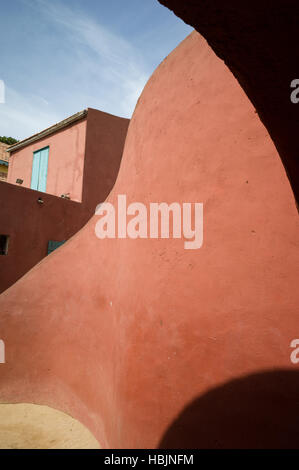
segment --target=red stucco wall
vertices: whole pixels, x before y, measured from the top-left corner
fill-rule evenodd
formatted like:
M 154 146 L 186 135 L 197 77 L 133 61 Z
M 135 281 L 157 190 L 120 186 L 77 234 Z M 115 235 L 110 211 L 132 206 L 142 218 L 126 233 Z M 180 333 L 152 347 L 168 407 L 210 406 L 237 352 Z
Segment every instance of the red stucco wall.
M 4 291 L 14 283 L 48 254 L 48 244 L 49 240 L 60 241 L 67 240 L 79 230 L 88 220 L 90 215 L 82 204 L 6 183 L 0 181 L 0 198 L 2 202 L 0 216 L 0 234 L 9 235 L 8 255 L 0 257 L 0 292 Z M 37 202 L 39 197 L 43 199 L 44 205 Z
M 127 133 L 130 120 L 89 108 L 87 118 L 87 127 L 83 185 L 83 202 L 92 210 L 91 215 L 93 214 L 97 205 L 106 200 L 114 185 L 118 174 L 122 158 Z
M 23 187 L 31 188 L 31 180 L 33 157 L 33 152 L 48 146 L 50 147 L 49 154 L 47 184 L 47 193 L 55 195 L 59 197 L 63 194 L 70 193 L 71 200 L 78 201 L 82 201 L 82 191 L 85 151 L 86 129 L 86 118 L 69 126 L 57 132 L 21 149 L 11 153 L 8 177 L 8 183 L 16 184 L 16 179 L 24 179 Z
M 176 419 L 190 403 L 205 396 L 211 389 L 220 389 L 213 407 L 224 413 L 223 422 L 205 419 L 206 432 L 212 437 L 206 446 L 221 447 L 233 433 L 229 425 L 231 408 L 241 417 L 234 433 L 257 447 L 276 442 L 279 435 L 289 436 L 286 444 L 293 446 L 297 436 L 293 431 L 298 402 L 296 392 L 283 377 L 268 381 L 266 371 L 291 369 L 289 344 L 298 333 L 298 219 L 292 191 L 276 149 L 249 100 L 231 73 L 197 33 L 193 33 L 158 68 L 144 90 L 131 121 L 118 180 L 108 200 L 114 203 L 118 194 L 127 194 L 129 202 L 204 202 L 204 246 L 198 251 L 186 251 L 181 240 L 97 240 L 94 232 L 97 216 L 93 218 L 73 239 L 42 262 L 0 297 L 0 331 L 6 345 L 7 363 L 0 367 L 1 401 L 46 404 L 69 413 L 90 428 L 103 447 L 158 447 Z M 243 414 L 248 399 L 256 390 L 256 381 L 249 379 L 255 373 L 265 374 L 265 379 L 256 398 L 254 412 Z M 222 393 L 222 386 L 242 377 L 248 383 L 245 395 L 241 386 L 237 395 Z M 189 435 L 190 413 L 176 435 L 180 443 Z M 204 433 L 199 418 L 191 433 L 200 437 L 196 447 L 202 447 Z M 277 426 L 276 417 L 282 414 L 293 417 Z M 264 409 L 270 410 L 265 418 Z

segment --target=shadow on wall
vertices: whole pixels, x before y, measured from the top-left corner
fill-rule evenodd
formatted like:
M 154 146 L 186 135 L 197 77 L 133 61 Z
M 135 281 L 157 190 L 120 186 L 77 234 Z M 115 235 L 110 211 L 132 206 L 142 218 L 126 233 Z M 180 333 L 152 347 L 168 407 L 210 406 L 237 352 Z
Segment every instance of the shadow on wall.
M 159 447 L 163 449 L 178 448 L 206 448 L 210 449 L 225 448 L 265 448 L 269 449 L 292 448 L 299 448 L 299 371 L 283 370 L 270 371 L 234 380 L 210 391 L 197 399 L 184 409 L 165 434 Z
M 256 108 L 262 121 L 267 129 L 276 146 L 286 170 L 298 205 L 299 201 L 299 161 L 298 157 L 299 147 L 297 136 L 298 132 L 298 118 L 299 104 L 294 104 L 290 98 L 292 90 L 291 82 L 298 77 L 299 48 L 294 48 L 292 44 L 297 44 L 299 37 L 298 23 L 299 19 L 299 5 L 297 0 L 277 0 L 271 3 L 271 8 L 268 0 L 252 0 L 248 2 L 241 2 L 237 0 L 192 1 L 180 0 L 159 0 L 160 3 L 174 11 L 176 15 L 203 35 L 216 54 L 223 60 L 237 79 L 251 101 Z

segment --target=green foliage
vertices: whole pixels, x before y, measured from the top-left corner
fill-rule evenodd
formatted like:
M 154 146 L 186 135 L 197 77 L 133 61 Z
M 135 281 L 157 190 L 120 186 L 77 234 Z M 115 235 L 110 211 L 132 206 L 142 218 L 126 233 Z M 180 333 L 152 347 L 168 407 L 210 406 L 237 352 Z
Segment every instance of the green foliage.
M 10 145 L 12 145 L 18 142 L 19 142 L 19 141 L 11 137 L 1 136 L 0 137 L 0 142 Z

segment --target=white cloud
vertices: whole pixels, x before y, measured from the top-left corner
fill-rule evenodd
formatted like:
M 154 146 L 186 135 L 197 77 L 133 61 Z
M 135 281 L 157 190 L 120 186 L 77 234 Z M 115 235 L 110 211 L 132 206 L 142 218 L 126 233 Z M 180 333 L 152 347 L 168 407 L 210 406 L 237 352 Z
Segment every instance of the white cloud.
M 130 117 L 133 111 L 138 98 L 142 91 L 149 77 L 150 72 L 144 63 L 141 55 L 137 49 L 125 39 L 119 35 L 113 33 L 90 17 L 80 11 L 75 11 L 70 7 L 57 1 L 30 0 L 31 6 L 40 10 L 47 20 L 61 27 L 63 34 L 68 40 L 64 42 L 64 47 L 68 48 L 69 55 L 73 56 L 74 74 L 78 73 L 78 68 L 90 75 L 90 90 L 94 96 L 94 102 L 105 105 L 103 111 L 111 112 L 125 116 Z M 95 107 L 95 104 L 89 102 L 85 106 Z
M 43 103 L 43 99 L 34 95 L 25 96 L 6 86 L 6 101 L 4 104 L 0 104 L 0 120 L 1 124 L 0 131 L 1 135 L 11 136 L 15 138 L 22 139 L 40 131 L 55 123 L 60 121 L 60 116 L 56 113 L 48 109 L 46 103 Z
M 138 99 L 155 66 L 175 45 L 176 34 L 171 32 L 172 20 L 166 28 L 164 21 L 153 28 L 148 27 L 137 35 L 139 42 L 135 43 L 105 26 L 100 18 L 93 17 L 84 10 L 75 9 L 72 0 L 21 0 L 26 7 L 24 20 L 20 21 L 16 42 L 12 47 L 12 55 L 16 47 L 16 69 L 12 64 L 6 71 L 6 104 L 0 104 L 0 135 L 10 135 L 17 138 L 25 138 L 77 112 L 89 107 L 96 108 L 109 113 L 125 117 L 131 117 Z M 128 13 L 124 29 L 128 30 L 135 17 Z M 136 25 L 132 23 L 132 37 L 136 37 Z M 23 48 L 19 63 L 18 48 L 21 43 Z M 82 8 L 86 8 L 86 4 L 82 1 Z M 21 21 L 25 21 L 23 30 Z

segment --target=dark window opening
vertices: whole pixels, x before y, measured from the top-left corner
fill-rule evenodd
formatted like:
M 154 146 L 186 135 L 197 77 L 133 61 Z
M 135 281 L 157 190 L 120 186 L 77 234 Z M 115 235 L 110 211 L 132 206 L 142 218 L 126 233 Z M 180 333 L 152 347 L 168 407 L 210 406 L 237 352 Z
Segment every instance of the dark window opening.
M 0 235 L 0 256 L 7 255 L 8 253 L 9 236 L 7 235 Z

